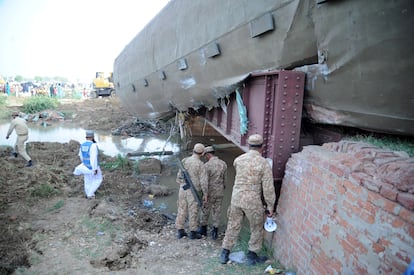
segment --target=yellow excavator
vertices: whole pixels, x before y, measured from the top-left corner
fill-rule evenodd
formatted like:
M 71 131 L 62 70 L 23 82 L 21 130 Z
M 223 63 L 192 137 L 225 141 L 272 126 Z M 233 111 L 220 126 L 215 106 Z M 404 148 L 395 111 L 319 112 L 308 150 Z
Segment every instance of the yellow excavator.
M 106 74 L 103 72 L 96 72 L 96 76 L 93 81 L 93 89 L 91 92 L 91 97 L 108 96 L 114 96 L 115 94 L 114 86 L 113 81 L 113 73 L 111 72 Z

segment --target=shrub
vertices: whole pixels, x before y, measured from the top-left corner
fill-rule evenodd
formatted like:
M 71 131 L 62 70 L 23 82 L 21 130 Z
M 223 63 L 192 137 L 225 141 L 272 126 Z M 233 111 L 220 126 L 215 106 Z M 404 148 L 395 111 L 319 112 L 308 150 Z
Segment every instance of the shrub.
M 55 109 L 58 105 L 58 100 L 56 99 L 43 96 L 38 96 L 34 97 L 30 97 L 25 100 L 22 107 L 22 111 L 25 113 L 33 114 L 44 110 L 51 109 Z

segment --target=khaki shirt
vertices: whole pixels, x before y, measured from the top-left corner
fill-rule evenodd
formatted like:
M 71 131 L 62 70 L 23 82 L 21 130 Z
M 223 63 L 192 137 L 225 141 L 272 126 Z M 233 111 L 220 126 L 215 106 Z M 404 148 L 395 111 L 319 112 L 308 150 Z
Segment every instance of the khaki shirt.
M 224 189 L 226 181 L 227 175 L 227 164 L 216 156 L 212 156 L 204 165 L 208 176 L 208 185 L 209 197 L 224 197 Z
M 268 210 L 273 212 L 274 205 L 276 197 L 271 166 L 266 159 L 261 156 L 260 152 L 255 150 L 251 150 L 241 155 L 235 159 L 233 164 L 236 171 L 235 181 L 232 194 L 231 204 L 237 207 L 240 207 L 248 209 L 256 209 L 263 208 L 262 193 Z
M 208 194 L 208 183 L 207 174 L 203 163 L 198 155 L 194 154 L 191 156 L 183 159 L 182 162 L 184 167 L 187 171 L 191 179 L 194 186 L 197 191 L 202 191 L 203 196 Z M 181 184 L 185 184 L 185 182 L 181 170 L 179 170 L 177 174 L 177 183 Z
M 17 117 L 13 119 L 10 124 L 9 129 L 6 136 L 9 137 L 11 134 L 13 130 L 15 130 L 16 134 L 21 136 L 22 135 L 28 135 L 28 128 L 26 122 L 23 118 Z

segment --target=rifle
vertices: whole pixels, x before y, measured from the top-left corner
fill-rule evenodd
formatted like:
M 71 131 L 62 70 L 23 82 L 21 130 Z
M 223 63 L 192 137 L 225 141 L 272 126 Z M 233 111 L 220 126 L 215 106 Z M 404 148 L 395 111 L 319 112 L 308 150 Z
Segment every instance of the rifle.
M 184 179 L 186 183 L 183 187 L 184 190 L 188 190 L 190 188 L 193 195 L 199 206 L 200 207 L 202 207 L 202 202 L 196 189 L 195 188 L 188 172 L 184 167 L 181 161 L 179 159 L 178 161 L 178 165 L 183 175 Z

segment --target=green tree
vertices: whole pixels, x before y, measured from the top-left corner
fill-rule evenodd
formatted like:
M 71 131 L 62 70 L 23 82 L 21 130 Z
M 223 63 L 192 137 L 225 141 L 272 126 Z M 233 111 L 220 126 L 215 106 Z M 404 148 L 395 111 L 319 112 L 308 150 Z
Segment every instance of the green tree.
M 35 76 L 34 79 L 36 82 L 42 82 L 42 77 L 39 76 Z
M 21 75 L 16 75 L 14 79 L 14 81 L 19 82 L 20 82 L 24 79 L 23 78 Z

